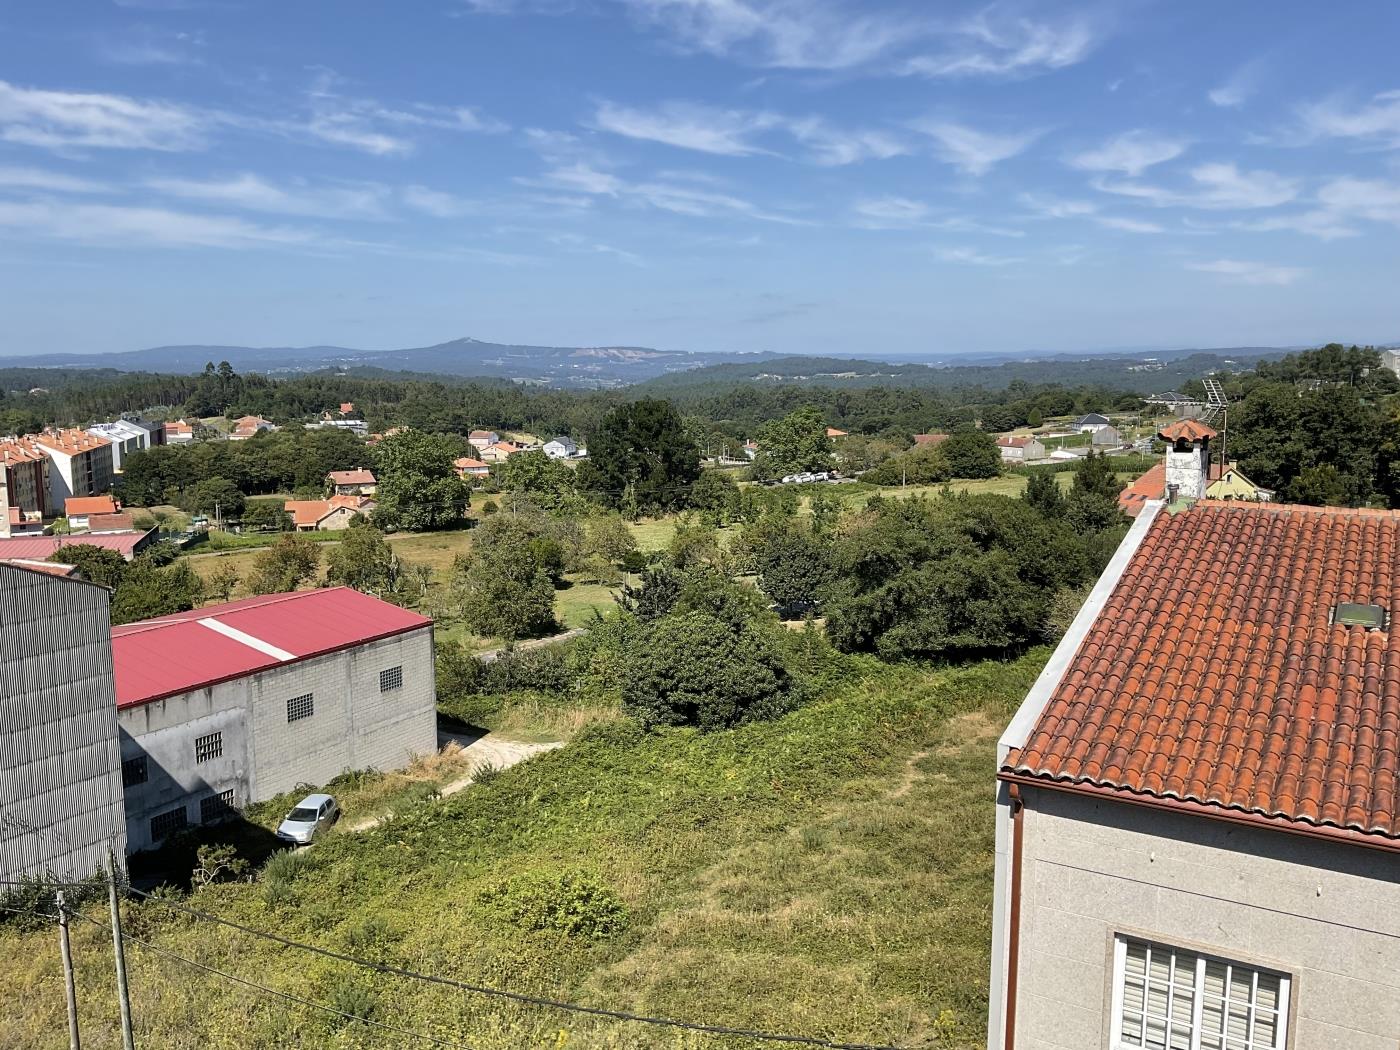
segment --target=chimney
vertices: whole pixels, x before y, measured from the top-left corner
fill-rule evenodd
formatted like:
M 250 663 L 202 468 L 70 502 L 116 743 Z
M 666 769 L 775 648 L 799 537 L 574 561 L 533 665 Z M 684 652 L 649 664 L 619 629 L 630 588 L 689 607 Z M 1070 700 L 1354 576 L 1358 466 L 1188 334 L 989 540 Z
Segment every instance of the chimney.
M 1167 443 L 1166 460 L 1166 480 L 1170 503 L 1178 499 L 1193 502 L 1204 497 L 1209 483 L 1210 441 L 1217 433 L 1208 426 L 1193 418 L 1176 422 L 1162 429 L 1157 436 Z

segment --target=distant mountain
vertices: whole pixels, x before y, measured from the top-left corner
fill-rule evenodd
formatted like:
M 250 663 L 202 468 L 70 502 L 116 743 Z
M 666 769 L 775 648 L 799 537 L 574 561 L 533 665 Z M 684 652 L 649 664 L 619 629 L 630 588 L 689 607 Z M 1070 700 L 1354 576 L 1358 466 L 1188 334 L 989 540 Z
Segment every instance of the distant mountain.
M 506 379 L 525 384 L 573 388 L 607 388 L 635 383 L 674 372 L 738 360 L 755 361 L 777 355 L 667 351 L 631 346 L 578 347 L 551 347 L 489 343 L 469 337 L 425 347 L 371 351 L 332 346 L 254 348 L 233 346 L 179 345 L 108 354 L 54 354 L 0 359 L 5 367 L 102 367 L 128 371 L 188 373 L 201 371 L 207 362 L 228 361 L 237 371 L 276 374 L 300 373 L 331 368 L 355 369 L 370 367 L 394 371 Z

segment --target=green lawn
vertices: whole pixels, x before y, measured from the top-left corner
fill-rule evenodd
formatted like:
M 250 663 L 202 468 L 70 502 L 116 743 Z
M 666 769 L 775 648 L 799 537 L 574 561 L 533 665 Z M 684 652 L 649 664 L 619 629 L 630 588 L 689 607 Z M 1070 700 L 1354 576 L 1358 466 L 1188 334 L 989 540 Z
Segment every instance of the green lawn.
M 688 730 L 641 733 L 625 722 L 588 731 L 564 749 L 538 757 L 441 802 L 425 801 L 408 815 L 365 835 L 335 835 L 304 855 L 304 865 L 281 896 L 258 883 L 226 883 L 197 891 L 199 907 L 282 935 L 416 970 L 546 996 L 694 1021 L 707 1021 L 840 1040 L 970 1050 L 984 1043 L 992 898 L 994 740 L 1047 655 L 938 672 L 859 661 L 859 672 L 824 698 L 776 722 L 702 735 Z M 177 918 L 156 903 L 128 907 L 128 930 L 162 948 L 319 1002 L 372 1011 L 374 1019 L 488 1050 L 759 1050 L 766 1043 L 639 1027 L 500 1001 L 348 967 L 193 920 Z M 132 944 L 127 946 L 138 1045 L 174 1050 L 297 1047 L 364 1049 L 406 1046 L 402 1038 L 253 993 Z M 0 932 L 0 1046 L 38 1049 L 64 1046 L 63 1000 L 53 930 Z M 102 928 L 74 923 L 77 984 L 87 1042 L 112 1047 L 117 1014 L 112 993 L 110 938 Z M 538 878 L 576 871 L 625 908 L 625 922 L 610 935 L 527 928 L 513 915 L 528 913 L 553 901 L 585 920 L 605 914 L 597 897 L 538 887 Z M 491 903 L 502 892 L 525 913 Z
M 594 583 L 574 583 L 567 588 L 556 591 L 555 600 L 556 615 L 564 626 L 570 629 L 584 626 L 592 620 L 595 611 L 606 614 L 616 607 L 616 596 L 619 590 Z

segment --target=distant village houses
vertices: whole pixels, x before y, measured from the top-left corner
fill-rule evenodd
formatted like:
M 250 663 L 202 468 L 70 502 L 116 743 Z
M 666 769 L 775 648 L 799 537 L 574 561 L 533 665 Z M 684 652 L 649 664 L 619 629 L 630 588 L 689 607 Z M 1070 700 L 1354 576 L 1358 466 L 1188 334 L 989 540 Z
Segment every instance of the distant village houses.
M 1003 461 L 1014 463 L 1028 462 L 1045 458 L 1046 454 L 1044 445 L 1034 436 L 1001 436 L 996 439 L 996 445 Z

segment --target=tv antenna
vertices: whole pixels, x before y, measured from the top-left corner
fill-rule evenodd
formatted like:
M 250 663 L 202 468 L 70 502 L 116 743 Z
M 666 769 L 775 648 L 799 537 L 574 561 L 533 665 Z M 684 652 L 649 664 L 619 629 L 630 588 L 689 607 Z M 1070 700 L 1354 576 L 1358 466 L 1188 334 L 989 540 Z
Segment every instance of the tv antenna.
M 1226 441 L 1228 433 L 1228 410 L 1229 404 L 1220 381 L 1213 377 L 1206 377 L 1202 381 L 1206 394 L 1205 409 L 1198 418 L 1203 424 L 1212 425 L 1219 419 L 1221 436 L 1221 470 L 1222 476 L 1227 466 Z

